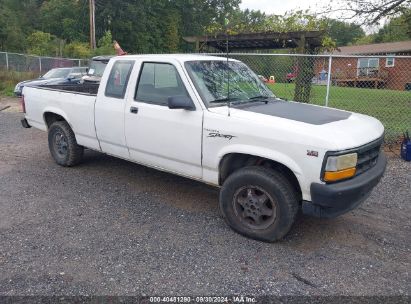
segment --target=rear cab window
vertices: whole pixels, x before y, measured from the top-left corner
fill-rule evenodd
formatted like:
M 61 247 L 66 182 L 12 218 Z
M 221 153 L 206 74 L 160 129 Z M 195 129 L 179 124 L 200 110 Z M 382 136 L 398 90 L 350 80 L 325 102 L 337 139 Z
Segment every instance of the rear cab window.
M 111 70 L 106 86 L 105 92 L 105 96 L 110 97 L 122 99 L 124 98 L 127 87 L 128 81 L 135 61 L 120 60 L 115 62 Z

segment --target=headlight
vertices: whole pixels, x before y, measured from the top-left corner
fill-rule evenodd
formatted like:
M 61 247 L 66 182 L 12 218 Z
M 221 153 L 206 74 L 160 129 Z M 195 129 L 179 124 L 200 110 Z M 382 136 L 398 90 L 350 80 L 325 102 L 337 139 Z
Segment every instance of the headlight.
M 355 175 L 358 156 L 357 153 L 351 153 L 343 155 L 335 156 L 329 156 L 326 163 L 324 175 L 324 180 L 329 182 L 336 181 L 349 178 Z

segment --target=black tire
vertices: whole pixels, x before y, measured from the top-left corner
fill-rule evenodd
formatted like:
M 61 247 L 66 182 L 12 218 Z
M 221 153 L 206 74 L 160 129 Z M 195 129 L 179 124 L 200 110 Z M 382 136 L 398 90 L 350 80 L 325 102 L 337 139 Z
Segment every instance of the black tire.
M 74 133 L 69 125 L 66 121 L 55 121 L 50 127 L 48 131 L 48 137 L 49 149 L 52 156 L 56 163 L 60 165 L 65 167 L 69 167 L 74 166 L 81 162 L 83 155 L 84 151 L 83 147 L 78 145 Z
M 262 167 L 246 167 L 235 172 L 228 177 L 224 183 L 220 192 L 220 209 L 223 216 L 230 227 L 237 232 L 247 237 L 266 242 L 273 242 L 282 239 L 290 230 L 296 218 L 298 212 L 299 206 L 298 194 L 286 177 L 280 173 L 270 169 Z M 263 199 L 266 195 L 267 200 Z

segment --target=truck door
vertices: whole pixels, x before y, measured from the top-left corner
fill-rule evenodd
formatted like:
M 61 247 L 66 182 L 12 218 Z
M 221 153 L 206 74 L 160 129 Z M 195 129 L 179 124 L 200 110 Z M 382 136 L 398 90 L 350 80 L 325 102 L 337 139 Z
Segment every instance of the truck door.
M 135 92 L 133 96 L 129 95 L 125 116 L 125 133 L 131 159 L 137 162 L 194 178 L 201 178 L 202 174 L 201 163 L 203 110 L 196 99 L 194 92 L 190 86 L 180 64 L 171 60 L 166 62 L 141 62 L 139 76 L 135 78 Z M 168 108 L 168 97 L 179 97 L 190 98 L 194 106 L 195 110 L 173 109 Z
M 108 154 L 128 159 L 129 155 L 128 149 L 126 143 L 124 131 L 124 117 L 126 102 L 125 98 L 128 88 L 128 82 L 135 61 L 125 60 L 116 60 L 113 65 L 108 64 L 107 69 L 112 68 L 107 79 L 103 79 L 100 86 L 106 90 L 99 90 L 95 110 L 95 124 L 97 136 L 102 151 Z

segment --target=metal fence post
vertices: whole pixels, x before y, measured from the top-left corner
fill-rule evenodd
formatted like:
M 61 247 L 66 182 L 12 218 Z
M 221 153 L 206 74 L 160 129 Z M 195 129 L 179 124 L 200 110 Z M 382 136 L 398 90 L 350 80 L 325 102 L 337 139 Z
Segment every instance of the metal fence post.
M 9 70 L 9 65 L 8 54 L 9 53 L 5 52 L 6 60 L 6 69 Z
M 39 57 L 39 70 L 41 76 L 42 70 L 42 66 L 41 57 Z
M 328 67 L 327 84 L 327 89 L 326 93 L 325 106 L 328 107 L 329 102 L 329 98 L 331 82 L 332 63 L 332 55 L 330 55 L 329 58 Z

